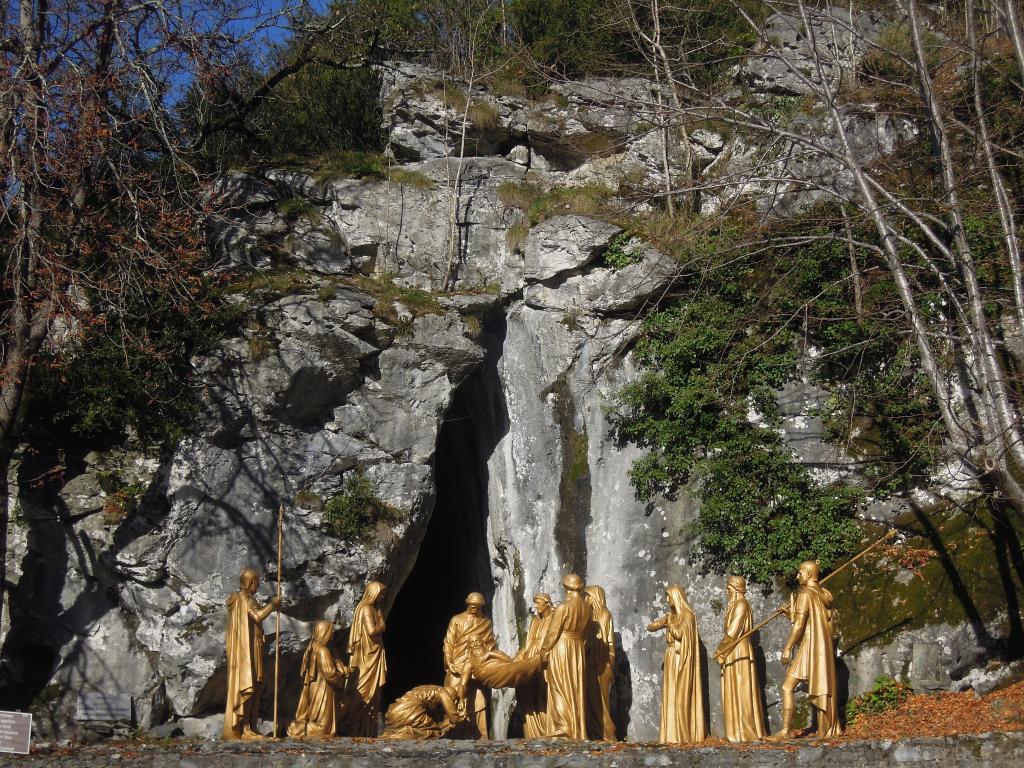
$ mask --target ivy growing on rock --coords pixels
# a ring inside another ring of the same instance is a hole
[[[764,583],[811,557],[827,567],[853,550],[857,539],[856,515],[866,500],[923,482],[939,454],[936,407],[916,363],[916,353],[898,319],[898,298],[887,272],[879,268],[869,232],[843,211],[824,207],[787,222],[764,225],[735,219],[709,234],[707,229],[658,244],[686,264],[679,291],[646,319],[634,350],[643,374],[617,394],[610,408],[619,438],[648,449],[633,467],[631,477],[639,498],[654,501],[660,494],[671,499],[687,484],[700,496],[700,512],[693,531],[706,564],[715,571],[741,572]],[[822,472],[800,459],[783,437],[778,392],[792,382],[821,386],[831,394],[815,415],[822,418],[826,438],[865,468],[857,482]],[[922,311],[938,312],[923,298]]]
[[[72,440],[98,440],[116,443],[133,434],[149,443],[173,444],[194,425],[199,405],[194,387],[192,357],[212,351],[223,338],[239,333],[247,311],[243,306],[226,302],[218,285],[208,278],[193,276],[187,305],[157,289],[124,303],[121,314],[101,313],[60,348],[55,347],[42,354],[35,370],[30,405],[30,434],[45,441],[56,434],[68,435]]]
[[[745,573],[762,582],[812,556],[827,564],[847,552],[856,533],[852,515],[859,493],[846,487],[822,487],[815,483],[809,469],[796,462],[777,429],[782,421],[773,394],[795,371],[798,353],[790,330],[768,339],[745,332],[741,309],[719,296],[697,298],[656,313],[648,319],[636,353],[647,371],[618,394],[618,434],[651,450],[633,465],[632,480],[640,497],[651,499],[660,493],[672,498],[681,486],[698,477],[701,508],[695,531],[708,564],[719,570]]]

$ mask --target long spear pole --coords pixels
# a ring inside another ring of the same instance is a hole
[[[276,610],[275,659],[274,682],[273,727],[273,737],[278,737],[278,714],[280,658],[281,620],[280,600],[282,596],[282,559],[283,537],[284,506],[279,504],[278,529],[277,595],[279,602]]]
[[[784,608],[780,607],[759,623],[733,641],[724,649],[716,655],[716,660],[721,660],[731,652],[738,644],[758,631],[776,618],[784,613]],[[891,538],[898,532],[894,529],[890,529],[886,534],[864,549],[841,566],[822,579],[818,583],[823,584],[836,575]]]

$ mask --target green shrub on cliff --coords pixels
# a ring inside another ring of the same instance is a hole
[[[358,541],[367,537],[378,522],[394,521],[398,516],[398,511],[377,497],[377,485],[372,479],[359,470],[347,478],[340,493],[327,500],[323,505],[323,518],[335,535],[348,541]]]
[[[887,675],[883,675],[878,677],[870,690],[851,700],[846,707],[846,718],[849,723],[854,722],[860,715],[881,713],[896,708],[905,701],[912,692],[912,688],[908,685]]]
[[[610,406],[618,437],[648,450],[633,466],[632,481],[640,498],[672,497],[689,483],[701,501],[693,532],[707,564],[716,570],[742,572],[762,582],[789,571],[804,558],[819,559],[825,568],[851,551],[857,542],[856,515],[867,492],[879,497],[926,480],[940,450],[936,406],[917,365],[915,348],[894,318],[899,315],[899,298],[871,243],[871,231],[851,215],[826,206],[792,220],[761,225],[740,218],[722,222],[719,227],[677,233],[673,241],[658,244],[685,264],[676,292],[647,318],[634,348],[643,375],[620,391]],[[801,412],[801,418],[822,418],[826,437],[863,466],[865,487],[855,486],[836,473],[813,469],[814,456],[799,458],[780,434],[786,422],[777,397],[786,387],[819,385],[830,393],[815,413]],[[849,221],[860,244],[852,252],[844,236]],[[938,306],[922,291],[922,311],[934,314]]]
[[[75,440],[120,440],[132,433],[146,441],[173,443],[192,426],[199,406],[192,383],[192,356],[211,350],[220,339],[240,331],[245,311],[235,305],[221,301],[217,287],[198,277],[194,279],[194,301],[185,307],[157,291],[128,304],[120,317],[108,313],[97,326],[82,329],[80,337],[66,349],[45,353],[35,371],[30,410],[30,431],[44,440],[61,433]]]
[[[699,477],[700,514],[694,529],[707,562],[718,570],[745,573],[763,582],[811,557],[828,565],[851,549],[856,533],[853,517],[860,495],[849,487],[816,485],[809,469],[795,461],[778,431],[782,419],[773,395],[795,372],[799,354],[791,331],[770,338],[744,333],[743,308],[709,296],[673,306],[649,317],[635,353],[646,372],[618,394],[616,427],[621,438],[648,448],[647,455],[635,462],[631,477],[640,497],[650,499],[662,493],[672,498],[683,485]]]

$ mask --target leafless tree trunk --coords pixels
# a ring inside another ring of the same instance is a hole
[[[102,321],[90,308],[116,316],[129,299],[154,291],[184,304],[190,300],[190,280],[205,255],[202,194],[206,181],[195,167],[188,138],[182,135],[175,89],[188,82],[201,91],[231,77],[233,66],[250,41],[298,10],[299,0],[288,0],[274,13],[255,19],[245,0],[208,0],[198,5],[187,0],[163,0],[139,4],[108,0],[88,4],[67,0],[1,0],[0,5],[0,249],[5,277],[0,289],[0,590],[5,591],[7,537],[10,506],[9,470],[22,436],[35,368],[55,318],[68,327]],[[59,355],[69,342],[54,341],[48,354]],[[267,88],[282,79],[270,72]],[[217,126],[206,126],[202,138]]]
[[[854,197],[832,190],[842,204],[855,203],[873,224],[884,261],[898,293],[910,333],[934,395],[950,446],[979,479],[994,477],[1000,490],[1024,511],[1024,490],[1014,476],[1024,464],[1020,407],[1001,359],[999,345],[986,309],[990,294],[981,279],[966,228],[966,213],[962,195],[965,173],[973,173],[955,145],[953,134],[971,131],[998,217],[1013,287],[1013,299],[1008,309],[1017,327],[1024,327],[1024,287],[1016,203],[1000,167],[1000,149],[992,140],[980,79],[983,49],[977,38],[978,20],[972,16],[974,3],[967,3],[965,24],[974,102],[973,121],[965,127],[943,103],[929,65],[923,25],[926,15],[915,0],[903,1],[912,54],[908,60],[898,51],[883,51],[915,72],[913,82],[935,150],[935,176],[943,194],[938,215],[887,182],[863,162],[847,128],[844,97],[839,90],[854,77],[843,69],[856,45],[880,50],[876,42],[864,40],[853,21],[854,6],[851,1],[847,20],[837,15],[831,5],[796,1],[767,3],[773,11],[787,10],[796,21],[811,53],[812,71],[802,71],[748,14],[747,21],[761,36],[761,46],[791,68],[791,75],[825,107],[829,136],[813,136],[764,119],[738,104],[703,97],[708,113],[742,130],[800,147],[843,169],[853,182]],[[921,298],[914,272],[922,266],[938,281],[947,307],[942,331],[921,313]],[[1018,11],[1013,2],[1000,4],[1002,23],[1024,70]],[[862,311],[858,266],[854,257],[850,265],[858,314]],[[686,79],[672,74],[674,85],[686,90]],[[766,183],[783,183],[785,179],[768,177]],[[959,375],[948,361],[959,361]],[[702,95],[694,91],[690,102],[697,102]],[[977,174],[971,176],[971,185],[980,183]]]
[[[447,62],[457,93],[461,93],[461,87],[465,87],[464,99],[460,108],[458,136],[458,155],[453,174],[450,156],[446,165],[446,186],[448,193],[448,210],[446,226],[446,266],[441,285],[443,290],[451,290],[457,281],[459,261],[464,255],[462,228],[464,224],[460,219],[463,183],[466,164],[466,150],[473,91],[479,81],[493,72],[484,72],[479,55],[480,42],[490,33],[487,14],[482,13],[464,23],[458,12],[442,6],[438,12],[438,22],[444,29],[448,43]],[[445,139],[447,144],[448,125],[446,120]]]
[[[692,210],[696,196],[692,191],[694,160],[684,119],[685,113],[675,72],[675,63],[663,39],[662,20],[662,0],[648,0],[647,11],[650,17],[650,28],[641,21],[633,0],[619,0],[619,14],[637,43],[639,51],[650,67],[656,89],[654,111],[662,132],[662,161],[665,177],[665,191],[666,209],[670,216],[675,216],[675,198],[683,198],[687,208]],[[670,155],[670,147],[677,147],[681,153],[677,173],[673,173]],[[672,182],[674,177],[686,179],[685,186],[679,188]],[[670,98],[670,106],[665,103],[666,93]]]
[[[448,208],[446,247],[447,252],[446,269],[442,284],[442,290],[452,290],[456,278],[456,269],[462,253],[462,248],[459,215],[462,193],[462,185],[465,162],[466,139],[469,122],[469,113],[471,96],[474,83],[475,64],[471,63],[464,101],[460,118],[458,157],[453,177],[450,161],[446,164],[446,173],[449,209]]]
[[[993,195],[1002,228],[1004,241],[1011,269],[1018,332],[1024,334],[1024,271],[1014,209],[1008,187],[997,164],[989,132],[987,111],[983,102],[981,78],[981,52],[975,29],[974,0],[967,0],[965,8],[967,39],[970,57],[972,82],[974,94],[973,102],[977,119],[978,144],[983,156],[992,186]],[[1021,59],[1021,72],[1024,73],[1024,55]]]

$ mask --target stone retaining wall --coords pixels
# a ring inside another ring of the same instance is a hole
[[[926,739],[848,742],[830,746],[757,745],[742,749],[727,747],[673,748],[628,743],[572,745],[550,742],[499,741],[482,743],[444,741],[426,742],[394,742],[341,739],[322,745],[287,741],[258,744],[225,744],[217,742],[142,742],[37,752],[28,756],[0,756],[0,766],[60,766],[70,768],[232,768],[236,766],[271,768],[419,768],[438,766],[460,768],[579,768],[596,765],[611,768],[650,768],[658,765],[709,768],[793,768],[811,766],[834,768],[886,768],[890,766],[912,766],[916,768],[1001,768],[1024,764],[1024,732]]]

